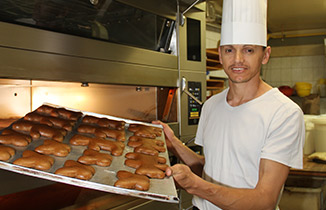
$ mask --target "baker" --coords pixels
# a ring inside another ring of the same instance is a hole
[[[302,168],[304,136],[304,125],[303,114],[300,108],[276,88],[272,88],[260,78],[261,66],[267,63],[271,53],[271,49],[267,44],[267,29],[266,24],[267,0],[224,0],[221,35],[221,40],[219,50],[220,60],[228,77],[229,87],[219,94],[212,96],[203,106],[196,136],[195,143],[203,147],[203,156],[198,155],[184,145],[173,133],[169,126],[160,122],[163,126],[168,147],[184,164],[177,164],[167,169],[166,174],[173,177],[176,183],[189,193],[194,195],[193,200],[194,209],[206,210],[225,209],[249,209],[260,210],[276,209],[281,190],[287,178],[290,168]]]

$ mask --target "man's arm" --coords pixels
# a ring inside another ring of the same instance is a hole
[[[263,209],[261,210],[275,209],[276,204],[281,189],[287,178],[289,171],[289,167],[280,163],[266,159],[261,159],[259,173],[259,179],[255,188],[251,189],[231,188],[208,182],[199,177],[190,171],[186,165],[178,164],[173,166],[166,171],[167,176],[172,175],[176,182],[189,193],[197,196],[209,201],[219,207],[225,210],[251,209],[258,210]]]
[[[199,155],[183,144],[174,134],[172,129],[166,124],[159,121],[155,121],[152,123],[157,124],[162,124],[165,135],[167,147],[169,151],[170,151],[176,156],[184,163],[191,168],[192,171],[199,176],[203,175],[202,174],[202,171],[205,160],[203,156]]]

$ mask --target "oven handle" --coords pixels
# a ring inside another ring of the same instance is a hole
[[[201,105],[204,103],[198,99],[191,93],[187,90],[187,81],[185,77],[182,78],[181,88],[182,92],[186,93],[187,95],[193,99],[200,105]]]

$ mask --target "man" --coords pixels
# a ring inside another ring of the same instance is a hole
[[[221,44],[219,48],[220,60],[229,79],[229,88],[207,100],[203,107],[196,137],[195,143],[203,147],[204,156],[198,155],[182,144],[167,125],[162,123],[166,137],[168,148],[186,164],[177,164],[169,168],[166,172],[168,176],[172,175],[177,184],[189,193],[194,195],[193,202],[195,209],[207,210],[216,209],[255,209],[275,209],[283,185],[288,175],[290,167],[297,168],[302,168],[302,152],[304,137],[304,127],[303,114],[299,107],[279,91],[265,83],[260,77],[261,65],[268,62],[271,52],[271,48],[266,46],[266,16],[267,0],[224,0],[221,39]]]

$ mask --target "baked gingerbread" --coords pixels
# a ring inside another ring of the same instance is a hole
[[[81,157],[78,158],[78,162],[88,165],[94,165],[94,164],[105,167],[110,166],[112,161],[112,156],[108,155],[110,154],[103,153],[90,149],[86,149]]]
[[[139,124],[130,124],[128,128],[129,131],[134,132],[134,135],[146,138],[150,138],[155,139],[157,137],[162,135],[162,129],[157,127],[150,126]]]
[[[79,134],[75,134],[70,140],[69,142],[71,145],[80,146],[88,146],[88,145],[93,138],[91,137],[90,137],[83,135]]]
[[[95,169],[91,166],[85,165],[81,163],[79,163],[73,160],[67,160],[62,168],[57,169],[55,172],[55,174],[57,174],[69,177],[76,178],[84,180],[88,180],[92,178],[95,173]]]
[[[125,122],[123,121],[113,120],[105,118],[101,118],[93,116],[88,115],[84,117],[82,121],[84,123],[96,124],[101,127],[106,127],[115,129],[120,130],[124,130],[125,124]]]
[[[93,138],[90,142],[88,146],[89,149],[92,149],[98,151],[103,150],[110,151],[112,156],[121,156],[124,150],[125,145],[121,142],[108,140],[100,138]]]
[[[48,105],[42,105],[35,110],[35,111],[39,113],[47,115],[52,115],[50,116],[55,115],[52,113],[55,113],[56,108]]]
[[[32,139],[29,135],[26,135],[15,131],[10,129],[7,129],[3,131],[0,136],[0,143],[8,145],[8,144],[11,145],[15,146],[22,147],[26,146],[31,143]]]
[[[10,159],[11,157],[15,155],[15,149],[12,148],[8,146],[0,145],[0,161],[6,161]]]
[[[71,149],[72,148],[68,145],[54,140],[51,140],[47,139],[46,141],[45,139],[43,145],[41,145],[35,148],[35,151],[42,154],[49,155],[54,155],[60,157],[65,157],[70,153]]]
[[[130,189],[134,189],[138,190],[145,191],[149,190],[150,184],[150,180],[147,176],[143,175],[135,174],[132,173],[127,171],[122,170],[117,172],[117,177],[118,179],[113,186],[118,187]]]
[[[81,117],[82,117],[82,113],[80,112],[79,112],[68,110],[64,108],[58,108],[57,110],[58,116],[56,116],[54,115],[56,117],[61,117],[67,119],[73,120],[76,121]]]
[[[130,136],[129,139],[128,146],[132,147],[134,148],[134,152],[152,155],[158,155],[160,151],[161,152],[165,152],[166,150],[164,146],[164,142],[160,140],[153,139],[140,137],[138,136]]]
[[[30,168],[34,168],[39,170],[43,170],[43,171],[47,170],[51,168],[54,162],[54,158],[51,157],[46,155],[40,154],[34,151],[29,150],[25,150],[23,153],[21,158],[16,159],[13,163],[14,164]]]
[[[63,129],[50,127],[50,126],[42,124],[37,124],[32,127],[30,131],[30,134],[33,139],[37,139],[41,137],[41,136],[45,137],[50,138],[57,141],[62,142],[67,132]]]
[[[77,131],[81,133],[93,134],[98,137],[105,138],[107,137],[115,139],[119,141],[125,141],[125,131],[123,130],[114,130],[109,128],[103,127],[99,127],[91,125],[85,124],[83,124],[78,127]]]
[[[136,169],[135,173],[141,175],[145,175],[151,178],[155,178],[162,179],[166,176],[165,175],[164,171],[167,169],[168,165],[164,164],[166,163],[166,159],[164,157],[148,155],[139,153],[130,152],[124,156],[128,159],[125,160],[125,165]]]
[[[73,126],[75,123],[75,121],[64,119],[56,117],[42,115],[36,112],[32,112],[30,113],[29,113],[24,116],[24,120],[26,120],[39,123],[41,124],[45,124],[52,127],[54,126],[58,127],[63,128],[68,131],[71,131]]]
[[[12,128],[16,131],[29,132],[30,136],[34,139],[37,139],[41,137],[42,136],[46,137],[51,138],[57,141],[63,141],[65,134],[66,136],[67,131],[61,128],[54,128],[44,124],[38,124],[30,121],[23,120],[13,123]]]
[[[43,105],[36,109],[36,112],[43,114],[48,115],[55,117],[60,117],[66,119],[77,121],[82,115],[82,114],[83,113],[79,112],[68,110],[64,108],[58,108],[47,105]]]
[[[78,146],[88,146],[89,149],[92,149],[98,151],[103,150],[110,151],[113,156],[118,156],[122,155],[125,145],[121,142],[108,140],[100,138],[95,137],[95,138],[84,136],[85,135],[75,134],[70,140],[70,144]]]
[[[29,133],[33,126],[37,124],[36,123],[29,121],[24,120],[20,120],[12,124],[12,128],[14,131],[21,132],[27,132]]]

